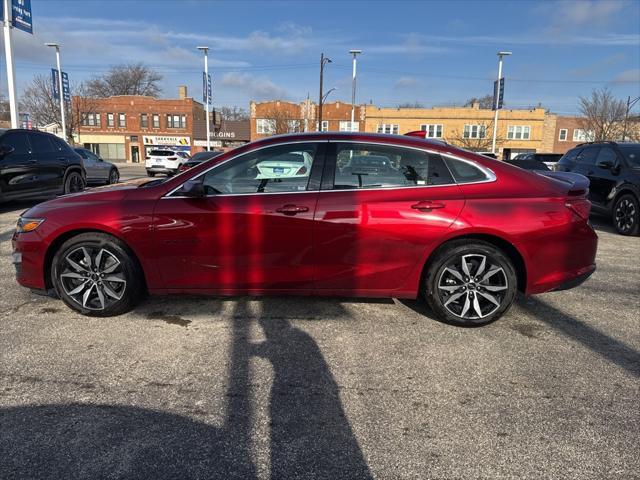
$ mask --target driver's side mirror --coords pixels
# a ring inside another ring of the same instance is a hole
[[[180,191],[181,195],[192,198],[202,198],[206,196],[204,185],[202,179],[193,179],[184,183]]]
[[[610,170],[614,168],[615,166],[614,162],[613,162],[609,160],[604,160],[597,163],[596,166],[600,168]]]
[[[0,159],[1,159],[9,155],[15,150],[14,147],[4,144],[0,144]]]

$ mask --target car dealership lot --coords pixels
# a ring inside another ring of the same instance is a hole
[[[410,478],[551,477],[574,478],[635,477],[640,469],[640,412],[637,405],[640,392],[640,289],[639,238],[615,235],[606,220],[595,219],[600,237],[597,272],[578,289],[522,299],[499,322],[477,329],[455,328],[430,319],[415,302],[302,298],[151,298],[126,316],[103,319],[86,318],[69,310],[61,302],[29,293],[14,282],[10,238],[18,215],[30,204],[10,204],[0,207],[0,386],[0,478],[134,478]]]

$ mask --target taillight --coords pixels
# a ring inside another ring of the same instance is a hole
[[[591,208],[591,202],[583,197],[579,199],[569,199],[565,202],[565,206],[567,207],[583,219],[588,220]]]
[[[308,171],[307,170],[306,166],[302,166],[298,171],[297,174],[300,175],[304,174]]]
[[[169,157],[166,159],[174,161],[178,159],[178,158],[174,156],[175,157]]]

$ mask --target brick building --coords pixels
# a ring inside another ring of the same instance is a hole
[[[271,135],[278,134],[311,131],[318,131],[318,105],[309,99],[299,103],[288,102],[276,100],[262,103],[250,102],[251,141]],[[351,125],[351,104],[342,102],[323,103],[323,119],[321,127],[322,131],[364,131],[365,119],[365,107],[359,105],[355,107],[354,125]]]
[[[115,161],[138,162],[142,161],[151,149],[161,146],[174,148],[193,153],[205,149],[196,145],[196,139],[206,139],[206,119],[204,107],[201,103],[187,96],[187,88],[182,85],[179,89],[179,99],[160,99],[144,96],[116,96],[100,99],[81,99],[74,97],[74,111],[82,109],[80,113],[81,123],[74,137],[74,142],[92,150],[107,160]]]
[[[572,148],[580,144],[593,139],[593,132],[588,131],[583,128],[579,117],[571,116],[557,116],[555,128],[554,143],[553,153],[565,153]]]

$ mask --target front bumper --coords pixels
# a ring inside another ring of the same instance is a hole
[[[12,240],[12,262],[15,269],[17,282],[21,285],[28,288],[38,290],[46,290],[44,278],[44,252],[46,252],[46,247],[37,232],[38,231],[20,234],[14,233]]]

